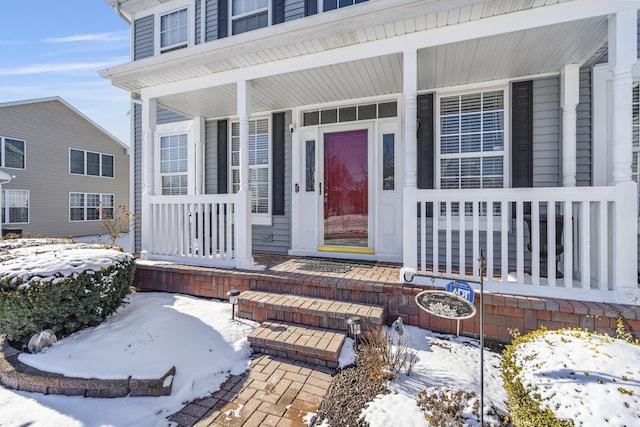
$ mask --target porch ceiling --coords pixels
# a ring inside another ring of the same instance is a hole
[[[418,86],[420,91],[457,85],[547,73],[556,73],[564,64],[583,64],[601,47],[606,43],[608,27],[606,16],[554,25],[461,42],[431,47],[419,51],[418,60]]]
[[[424,91],[453,86],[558,72],[564,64],[583,63],[607,42],[607,17],[598,17],[426,48],[418,51],[418,90]],[[293,107],[351,100],[367,97],[399,94],[402,90],[402,54],[398,53],[268,76],[252,81],[253,88],[251,109],[255,112],[288,109]],[[220,117],[236,114],[236,96],[234,83],[160,97],[157,101],[168,108],[189,116]]]

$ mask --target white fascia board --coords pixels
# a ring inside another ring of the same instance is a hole
[[[429,37],[425,37],[425,32],[418,32],[322,52],[231,70],[178,82],[174,82],[142,89],[141,93],[146,97],[153,98],[183,92],[197,90],[209,87],[235,83],[239,80],[251,80],[281,74],[391,54],[400,53],[408,49],[419,49],[507,33],[607,15],[630,9],[637,9],[639,5],[637,0],[577,0],[483,19],[466,23],[427,30]],[[183,66],[190,66],[187,61]]]

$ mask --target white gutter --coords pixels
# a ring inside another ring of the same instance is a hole
[[[120,3],[121,5],[120,0],[115,0],[115,3],[113,8],[120,17],[129,25],[131,25],[131,20],[125,16],[123,12],[121,10]]]

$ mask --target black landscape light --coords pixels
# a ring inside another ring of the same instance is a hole
[[[358,336],[360,335],[361,331],[361,324],[362,322],[360,317],[358,316],[352,316],[347,319],[348,329],[349,327],[349,333],[353,338],[355,342],[357,348],[358,340]]]
[[[231,285],[231,288],[227,295],[229,297],[229,301],[232,305],[232,322],[234,319],[235,307],[238,303],[238,296],[240,295],[240,291],[234,286],[236,285]]]

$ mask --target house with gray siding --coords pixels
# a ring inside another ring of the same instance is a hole
[[[53,237],[76,237],[104,233],[99,226],[102,215],[109,215],[120,206],[129,207],[129,148],[60,97],[51,97],[0,103],[0,125],[1,159],[0,170],[12,176],[10,182],[3,184],[1,188],[2,229],[6,232]]]
[[[638,251],[639,98],[638,3],[624,0],[460,0],[105,0],[131,26],[131,62],[100,71],[102,76],[133,95],[133,204],[141,220],[135,232],[135,249],[146,259],[256,270],[253,252],[397,262],[403,265],[402,280],[429,284],[429,275],[459,276],[478,281],[481,256],[487,271],[486,289],[493,292],[625,303],[640,297],[637,281]]]

